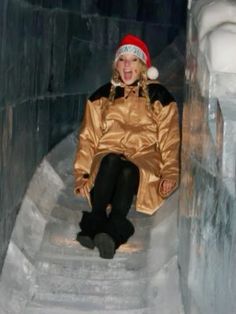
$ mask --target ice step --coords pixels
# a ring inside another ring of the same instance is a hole
[[[52,276],[44,275],[39,274],[37,282],[38,287],[37,292],[37,300],[45,300],[57,302],[68,305],[72,302],[78,307],[85,306],[86,309],[89,305],[93,308],[99,308],[99,306],[107,307],[115,309],[118,308],[126,309],[133,308],[141,308],[148,298],[146,294],[147,290],[150,296],[155,294],[158,285],[155,282],[155,276],[141,276],[137,272],[135,278],[123,279],[111,279],[109,273],[102,271],[99,279],[87,279],[83,278],[80,280],[76,278],[66,277],[56,275]]]
[[[63,305],[59,305],[55,303],[51,302],[38,302],[40,301],[33,303],[29,306],[27,308],[24,314],[152,314],[156,313],[154,307],[153,309],[149,308],[132,309],[128,310],[129,309],[121,310],[123,309],[116,310],[106,309],[108,310],[102,309],[103,310],[78,307],[67,306]],[[179,313],[174,313],[177,314],[181,314]]]
[[[106,273],[110,280],[123,279],[132,279],[138,276],[143,277],[148,276],[159,271],[163,266],[166,263],[176,254],[176,249],[175,245],[167,251],[162,252],[162,248],[148,249],[141,251],[137,251],[138,243],[135,247],[134,242],[126,245],[121,246],[115,256],[113,260],[105,260],[100,258],[97,249],[91,251],[84,248],[79,248],[79,253],[72,255],[65,255],[62,249],[62,254],[53,254],[49,251],[40,255],[38,258],[36,267],[41,275],[58,275],[67,277],[76,278],[80,280],[93,278],[99,280],[103,278],[103,274]],[[131,252],[134,251],[136,248],[136,252]],[[128,250],[132,251],[128,253]]]
[[[99,295],[79,295],[70,293],[61,295],[47,294],[37,293],[37,298],[33,301],[38,302],[44,302],[53,303],[59,307],[70,307],[72,304],[74,308],[81,309],[86,309],[87,312],[90,313],[90,311],[98,310],[102,311],[103,310],[115,310],[120,309],[125,310],[136,309],[140,309],[148,305],[144,303],[145,298],[141,296],[133,296],[135,297],[128,296],[104,295],[105,296]]]
[[[104,283],[102,280],[97,281],[97,287],[95,287],[94,293],[89,293],[87,292],[84,294],[79,291],[73,293],[69,290],[65,293],[59,293],[53,290],[49,293],[36,292],[35,299],[28,305],[27,310],[24,314],[52,314],[57,312],[57,314],[64,313],[62,314],[85,313],[114,313],[139,314],[143,313],[148,314],[156,313],[167,314],[182,314],[183,312],[180,293],[178,284],[179,280],[177,269],[177,258],[175,255],[167,264],[163,266],[161,270],[150,278],[142,279],[144,284],[143,288],[132,286],[133,280],[128,283],[127,279],[125,284],[130,285],[132,291],[137,290],[133,296],[127,295],[126,290],[120,295],[117,294],[117,287],[116,282],[113,281],[113,286],[110,290],[110,294],[106,294],[106,291],[102,291]],[[55,282],[58,282],[58,278],[55,278]],[[112,279],[110,284],[112,285]],[[63,286],[63,281],[61,283]]]
[[[63,260],[59,261],[52,260],[40,262],[37,267],[38,271],[38,276],[60,276],[68,278],[72,278],[76,280],[104,280],[104,273],[107,279],[112,280],[125,280],[123,279],[132,280],[137,278],[141,279],[150,277],[158,271],[158,267],[155,262],[148,266],[146,254],[141,255],[136,255],[126,259],[126,261],[117,259],[110,261],[104,261],[98,258],[96,259],[87,259],[64,261]]]
[[[127,244],[121,247],[116,255],[117,258],[124,258],[132,254],[148,254],[148,251],[153,251],[153,253],[158,253],[158,257],[169,252],[173,255],[173,250],[176,250],[177,246],[177,240],[176,236],[177,232],[177,215],[176,211],[170,210],[171,206],[169,206],[162,209],[153,217],[143,218],[143,216],[137,213],[132,212],[129,217],[136,229],[134,236],[130,238]],[[98,256],[97,252],[81,248],[77,241],[75,241],[76,235],[79,230],[78,224],[81,214],[76,213],[72,210],[67,210],[64,208],[56,206],[52,212],[53,215],[46,226],[41,248],[38,257],[42,260],[51,256],[55,258],[78,259],[82,256],[89,258]],[[172,199],[176,199],[175,195]]]
[[[69,293],[77,295],[99,295],[106,296],[110,295],[112,290],[112,294],[123,297],[134,296],[139,296],[141,292],[146,290],[148,285],[151,285],[153,277],[145,277],[141,278],[137,275],[135,279],[112,280],[103,272],[103,279],[95,280],[97,279],[88,279],[78,280],[74,278],[69,278],[61,276],[39,276],[36,284],[39,288],[38,287],[37,293],[49,293],[54,295],[56,294],[59,296],[64,294],[66,295]]]

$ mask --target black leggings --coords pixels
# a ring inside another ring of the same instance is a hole
[[[139,171],[137,167],[131,162],[125,159],[123,155],[112,153],[108,153],[102,160],[98,173],[96,177],[94,188],[91,192],[92,208],[92,212],[95,214],[105,215],[108,204],[111,204],[112,208],[111,212],[110,217],[124,218],[127,215],[132,203],[133,197],[137,191],[139,183]]]

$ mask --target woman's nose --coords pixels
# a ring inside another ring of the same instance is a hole
[[[130,60],[125,60],[124,64],[125,66],[129,66],[130,64]]]

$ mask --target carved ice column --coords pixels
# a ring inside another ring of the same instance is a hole
[[[182,290],[186,314],[223,314],[229,314],[236,313],[236,307],[234,299],[236,295],[236,273],[235,269],[236,259],[236,213],[235,190],[236,123],[236,3],[232,1],[208,1],[189,1],[188,33],[187,40],[186,89],[185,102],[183,114],[182,172],[180,194],[179,234],[180,240],[179,261],[181,274]]]

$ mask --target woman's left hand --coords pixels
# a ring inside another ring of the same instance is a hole
[[[175,182],[171,180],[165,179],[163,179],[163,180],[160,187],[160,192],[164,195],[168,195],[173,189],[175,185]]]

